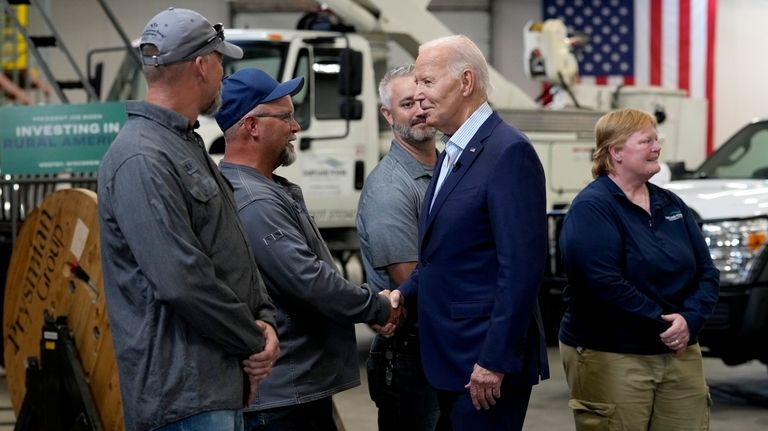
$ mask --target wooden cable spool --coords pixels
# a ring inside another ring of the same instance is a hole
[[[25,376],[28,357],[40,357],[40,343],[45,312],[55,317],[66,316],[77,348],[81,365],[104,429],[119,431],[124,429],[123,413],[117,366],[106,311],[100,256],[97,204],[96,193],[83,189],[67,189],[52,193],[26,218],[15,243],[8,271],[4,303],[4,352],[8,389],[15,413],[18,417],[26,393]],[[83,269],[90,278],[90,284],[73,276],[72,264]]]

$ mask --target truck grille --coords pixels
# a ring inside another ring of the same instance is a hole
[[[719,330],[728,329],[731,316],[730,306],[725,303],[718,303],[715,307],[712,314],[710,318],[705,322],[704,329],[711,330]]]

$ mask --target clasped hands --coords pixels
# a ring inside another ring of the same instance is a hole
[[[660,334],[661,341],[670,349],[674,352],[674,356],[679,357],[685,352],[688,343],[690,339],[690,335],[687,322],[683,316],[677,313],[667,314],[660,317],[670,323],[670,327]]]
[[[265,338],[265,344],[264,348],[261,352],[253,354],[242,362],[244,371],[249,378],[250,388],[249,396],[247,402],[246,407],[252,404],[255,400],[258,388],[258,382],[271,374],[274,363],[277,359],[280,350],[278,337],[274,328],[267,323],[261,320],[257,320],[256,323],[258,327],[262,332]]]
[[[382,325],[371,325],[372,329],[379,334],[385,336],[392,336],[398,328],[402,327],[406,323],[407,313],[405,307],[400,304],[402,296],[398,290],[392,291],[387,289],[380,292],[379,294],[389,299],[390,303],[390,312],[389,317],[386,323]]]

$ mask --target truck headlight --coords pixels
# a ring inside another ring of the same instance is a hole
[[[764,250],[768,241],[768,218],[762,217],[753,219],[712,222],[704,223],[702,227],[703,234],[709,247],[712,260],[719,270],[722,284],[735,284],[744,283],[748,281],[758,257]]]

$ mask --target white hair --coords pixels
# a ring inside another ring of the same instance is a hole
[[[452,35],[432,40],[423,44],[419,48],[419,53],[426,49],[430,49],[438,47],[449,47],[450,56],[448,60],[449,66],[449,70],[454,77],[459,78],[464,70],[470,69],[477,78],[477,88],[486,98],[491,90],[490,79],[486,60],[483,54],[477,45],[465,35]]]

